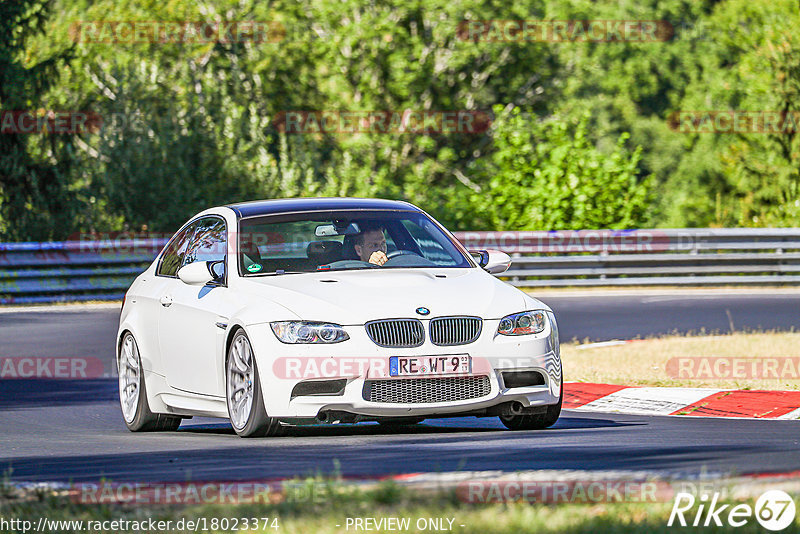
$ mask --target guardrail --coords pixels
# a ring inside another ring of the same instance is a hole
[[[460,232],[455,235],[470,249],[500,249],[512,255],[512,266],[502,277],[521,287],[693,285],[725,285],[800,284],[800,228],[772,229],[748,228],[744,229],[695,229],[568,231],[538,232]]]
[[[23,304],[65,301],[105,300],[120,300],[135,277],[142,272],[166,243],[166,239],[144,239],[140,240],[74,241],[35,243],[0,243],[0,304]]]
[[[562,231],[540,232],[456,232],[456,236],[470,249],[499,249],[512,255],[512,266],[501,278],[521,287],[693,285],[702,286],[723,285],[800,284],[800,228],[784,229],[697,229]],[[152,260],[166,242],[164,238],[148,239],[38,243],[0,243],[0,304],[121,299],[131,282]]]

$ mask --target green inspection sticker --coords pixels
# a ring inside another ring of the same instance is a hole
[[[255,263],[247,267],[247,270],[252,273],[258,272],[262,269],[262,265]]]

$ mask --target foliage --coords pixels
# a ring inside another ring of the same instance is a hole
[[[75,149],[69,137],[50,135],[33,136],[22,134],[7,133],[0,135],[0,235],[5,239],[47,239],[59,234],[59,228],[70,228],[75,212],[75,194],[69,187],[69,170],[75,156]],[[8,112],[39,109],[45,95],[54,87],[58,70],[69,58],[69,49],[34,62],[28,61],[24,53],[26,45],[36,34],[42,31],[50,7],[49,2],[38,0],[20,0],[0,3],[0,112]]]
[[[194,213],[210,205],[246,199],[299,196],[379,196],[414,201],[453,229],[546,229],[598,227],[800,225],[797,134],[687,134],[670,128],[669,116],[677,110],[797,110],[800,87],[800,54],[794,30],[800,22],[796,2],[785,0],[767,3],[738,0],[655,0],[611,2],[536,0],[516,6],[482,0],[289,1],[217,0],[213,3],[89,0],[26,0],[0,3],[0,110],[43,109],[93,110],[103,116],[103,128],[74,135],[0,135],[0,240],[63,238],[76,230],[113,230],[145,226],[158,232],[170,232]],[[275,120],[287,110],[494,110],[493,126],[486,132],[284,134]],[[674,27],[674,37],[662,42],[477,42],[461,38],[458,28],[463,20],[665,20]],[[267,42],[73,42],[76,21],[208,21],[278,21],[286,32]]]
[[[641,180],[637,177],[642,148],[631,152],[626,149],[627,134],[621,134],[611,153],[604,153],[591,144],[587,133],[588,116],[584,116],[571,133],[568,123],[556,120],[540,121],[537,117],[522,113],[516,108],[507,111],[497,108],[498,118],[495,124],[494,141],[495,150],[488,162],[477,172],[491,177],[482,189],[470,196],[483,226],[499,230],[510,228],[525,230],[547,229],[632,228],[645,218],[650,199],[649,178]]]

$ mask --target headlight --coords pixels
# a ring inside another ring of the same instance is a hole
[[[349,336],[340,325],[329,323],[301,321],[282,321],[270,323],[272,329],[276,336],[281,342],[291,344],[338,343],[349,339]]]
[[[546,324],[546,312],[541,309],[536,311],[527,311],[506,316],[500,321],[497,333],[503,335],[520,335],[541,333],[544,329]]]

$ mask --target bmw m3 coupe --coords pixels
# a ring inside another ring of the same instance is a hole
[[[547,305],[494,276],[507,270],[511,259],[501,251],[468,251],[449,231],[418,207],[405,202],[374,199],[322,198],[256,201],[211,208],[196,215],[177,231],[146,271],[134,280],[123,302],[117,338],[120,403],[126,426],[132,431],[176,430],[184,417],[203,416],[227,418],[241,437],[277,435],[288,425],[375,422],[383,424],[412,424],[434,417],[497,416],[510,430],[541,429],[554,425],[560,414],[563,395],[557,321]]]

